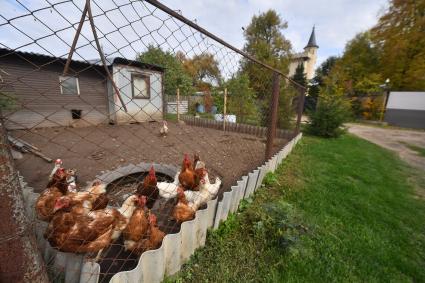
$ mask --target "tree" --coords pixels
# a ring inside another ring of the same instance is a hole
[[[244,51],[263,62],[285,73],[288,71],[289,57],[291,46],[290,42],[286,39],[282,33],[283,29],[287,28],[287,22],[281,19],[275,10],[269,10],[253,17],[250,24],[244,30],[244,34],[246,41]],[[255,92],[261,108],[263,124],[265,123],[268,117],[268,112],[269,102],[272,91],[272,71],[271,71],[248,59],[243,59],[242,64],[242,72],[248,75],[251,87]],[[282,80],[281,84],[286,83]]]
[[[366,76],[365,76],[359,80],[358,80],[354,86],[354,89],[358,97],[359,96],[368,96],[372,95],[381,94],[382,90],[381,86],[383,81],[383,79],[380,74],[373,73]]]
[[[320,92],[318,104],[315,112],[311,112],[310,118],[311,122],[308,126],[307,130],[312,134],[324,137],[337,137],[345,131],[341,127],[350,117],[350,105],[348,100],[344,94],[343,89],[334,83],[327,83],[324,87],[320,88]]]
[[[402,90],[425,90],[425,81],[424,77],[425,71],[425,0],[391,0],[388,8],[380,18],[377,25],[371,30],[373,38],[373,40],[380,52],[381,72],[383,78],[391,78],[391,88]]]
[[[337,62],[338,58],[334,56],[329,56],[316,70],[315,75],[309,84],[308,92],[308,96],[306,97],[305,104],[305,108],[310,111],[312,111],[316,108],[317,100],[319,96],[320,88],[324,86],[324,77],[328,76],[331,70],[335,64]]]
[[[250,86],[249,78],[247,74],[239,74],[225,83],[225,87],[227,87],[228,93],[228,113],[236,114],[238,122],[245,123],[254,124],[258,124],[260,116],[256,102],[255,93]]]
[[[176,95],[177,88],[179,88],[182,95],[188,95],[192,94],[193,90],[192,85],[192,80],[189,74],[185,70],[182,63],[179,59],[170,52],[164,52],[161,48],[150,45],[146,51],[138,55],[138,60],[142,62],[159,65],[165,67],[164,84],[164,92],[168,95]]]
[[[323,86],[324,80],[325,77],[328,76],[334,65],[335,65],[339,58],[335,56],[330,56],[316,69],[315,76],[312,80],[312,84],[316,84],[320,86]]]
[[[182,60],[185,70],[190,74],[192,78],[193,86],[197,86],[203,83],[211,82],[215,82],[220,83],[220,71],[218,63],[215,59],[214,55],[207,53],[203,53],[199,55],[196,55],[192,58],[186,58],[183,54],[179,55]]]
[[[346,94],[352,96],[364,95],[361,89],[357,89],[358,83],[371,76],[376,79],[380,66],[378,50],[372,41],[369,31],[358,34],[350,41],[346,44],[344,52],[341,58],[340,58],[334,63],[332,68],[328,73],[327,77],[332,76],[334,81],[338,86],[343,88]]]
[[[299,84],[305,87],[307,86],[307,80],[306,75],[304,70],[304,66],[303,64],[299,64],[297,67],[293,76],[292,79]]]

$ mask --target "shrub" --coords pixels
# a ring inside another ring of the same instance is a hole
[[[350,117],[350,104],[344,97],[340,96],[320,96],[316,111],[310,114],[310,119],[311,121],[307,128],[308,132],[314,135],[325,137],[337,137],[341,135],[344,131],[341,127],[345,121],[346,123]]]

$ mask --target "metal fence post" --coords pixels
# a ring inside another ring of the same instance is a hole
[[[224,97],[223,114],[223,131],[227,130],[226,129],[226,112],[227,96],[227,88],[225,88],[224,91]]]
[[[295,129],[294,136],[298,135],[300,132],[300,126],[303,112],[305,99],[306,92],[303,89],[299,88],[300,96],[300,98],[298,102],[297,117],[296,127]]]
[[[49,282],[48,277],[36,244],[36,240],[25,213],[25,208],[23,194],[18,175],[14,167],[12,156],[10,151],[10,147],[7,140],[7,135],[3,122],[0,117],[0,215],[2,223],[0,226],[0,282]]]
[[[279,99],[280,87],[280,76],[277,72],[273,72],[273,81],[272,96],[270,100],[270,116],[267,134],[267,138],[265,154],[265,159],[266,161],[270,158],[272,157],[272,151],[274,140],[276,133],[277,120],[278,110]]]

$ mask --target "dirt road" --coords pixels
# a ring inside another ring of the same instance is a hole
[[[374,143],[388,149],[398,153],[401,159],[413,166],[420,169],[425,170],[425,157],[419,154],[418,151],[413,150],[412,147],[417,147],[425,149],[425,132],[420,131],[397,129],[388,129],[370,126],[355,124],[348,124],[349,132]]]

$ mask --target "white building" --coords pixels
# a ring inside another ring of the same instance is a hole
[[[291,60],[289,68],[289,76],[292,77],[295,73],[296,69],[299,64],[303,64],[307,80],[311,80],[314,76],[316,60],[317,60],[317,50],[319,47],[316,42],[315,32],[315,28],[314,26],[308,42],[303,52],[293,54]]]

